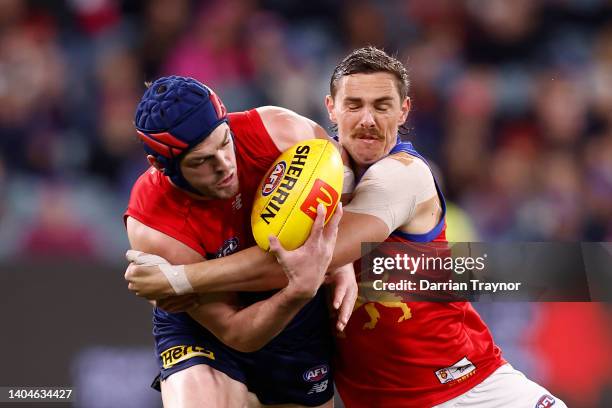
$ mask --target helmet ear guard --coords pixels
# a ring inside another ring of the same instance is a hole
[[[180,161],[187,152],[205,139],[222,123],[227,123],[227,110],[218,96],[209,88],[193,78],[174,76],[160,78],[151,84],[144,94],[137,108],[135,116],[135,125],[139,139],[143,142],[145,151],[156,159],[164,169],[164,174],[169,177],[176,185],[193,193],[200,194],[184,178],[180,170]]]
[[[156,134],[143,132],[137,129],[137,133],[141,141],[147,145],[152,150],[159,155],[169,158],[174,158],[182,154],[184,150],[188,148],[188,144],[176,138],[167,132],[160,133]]]
[[[172,169],[170,168],[171,164],[165,157],[161,156],[154,156],[158,166],[155,167],[165,175],[168,176],[172,175]]]

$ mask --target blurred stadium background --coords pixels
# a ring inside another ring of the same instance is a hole
[[[147,389],[155,371],[148,305],[128,295],[122,280],[127,243],[121,217],[132,184],[147,165],[132,126],[133,113],[146,82],[165,74],[190,75],[212,86],[232,111],[270,104],[284,106],[329,126],[323,103],[333,66],[352,48],[369,44],[380,46],[404,60],[410,69],[412,103],[407,139],[436,164],[447,197],[453,204],[448,214],[451,241],[612,241],[612,0],[414,0],[410,1],[256,0],[191,1],[187,0],[0,0],[0,305],[4,309],[0,339],[4,363],[0,385],[73,385],[79,389],[78,407],[155,407],[159,395]],[[510,362],[566,400],[570,407],[612,407],[612,324],[610,304],[494,304],[477,304]]]

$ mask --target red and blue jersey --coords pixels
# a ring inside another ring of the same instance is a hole
[[[361,290],[372,282],[360,282],[360,297],[343,335],[337,339],[336,373],[336,384],[346,407],[370,407],[387,408],[416,407],[420,408],[433,406],[463,394],[481,382],[505,362],[502,358],[500,349],[495,345],[489,329],[469,302],[417,302],[405,301],[395,293],[377,291],[370,300],[367,295],[374,291]],[[413,243],[417,242],[424,243],[431,242],[446,243],[445,200],[436,182],[436,187],[443,211],[439,223],[426,234],[408,234],[396,229],[385,242]],[[389,154],[403,152],[424,160],[409,143],[398,143]],[[354,264],[357,271],[360,267],[359,261]]]
[[[187,313],[169,313],[158,308],[154,309],[153,332],[162,380],[175,373],[197,364],[206,364],[236,380],[245,383],[250,391],[255,393],[261,402],[269,405],[293,403],[316,407],[333,397],[331,362],[333,342],[328,323],[328,312],[323,290],[316,297],[304,306],[284,330],[261,349],[252,353],[239,352],[222,343],[214,334],[194,321]],[[239,191],[233,198],[225,200],[205,200],[194,198],[171,183],[166,176],[154,169],[147,170],[134,185],[125,217],[129,216],[185,244],[208,259],[225,256],[255,244],[250,227],[250,215],[256,190],[271,165],[280,154],[256,110],[229,114],[229,125],[234,137],[239,187]],[[240,293],[240,301],[246,305],[270,296],[270,292],[262,293]],[[184,352],[198,350],[187,358],[177,357],[180,361],[173,365],[168,365],[175,353]],[[308,373],[319,373],[312,376]]]

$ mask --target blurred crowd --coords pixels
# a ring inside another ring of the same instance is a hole
[[[412,141],[438,168],[447,198],[454,203],[449,221],[457,225],[450,237],[456,240],[612,241],[612,2],[607,0],[439,0],[387,1],[175,0],[52,0],[44,1],[2,0],[0,8],[0,258],[25,253],[114,258],[126,245],[120,218],[131,186],[146,164],[132,126],[134,110],[146,82],[167,74],[190,75],[212,86],[232,111],[268,104],[290,108],[329,127],[323,100],[334,65],[353,48],[373,43],[398,56],[409,67],[413,108],[404,138]]]
[[[132,184],[147,165],[133,127],[133,113],[147,82],[169,73],[195,77],[213,87],[233,112],[267,104],[284,106],[330,127],[323,103],[333,68],[353,48],[373,44],[397,56],[409,67],[412,108],[403,138],[411,141],[433,163],[449,203],[450,240],[515,241],[612,241],[612,0],[603,0],[185,0],[1,0],[0,5],[0,259],[47,256],[107,260],[120,264],[127,244],[122,218]],[[533,309],[523,304],[514,312],[507,307],[495,314],[495,307],[482,310],[512,360],[532,364],[532,357],[519,355],[525,339],[518,328],[537,320],[545,340],[550,308]],[[594,377],[605,381],[608,363]],[[595,361],[600,357],[582,356],[582,362]],[[563,322],[569,310],[558,310]],[[597,319],[588,328],[602,328]],[[563,367],[562,372],[574,372],[576,367]],[[581,311],[577,321],[590,314]]]

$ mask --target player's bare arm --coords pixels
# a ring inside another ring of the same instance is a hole
[[[425,163],[400,153],[386,158],[371,166],[365,174],[353,193],[353,198],[340,224],[339,236],[330,268],[334,269],[353,262],[361,257],[361,242],[383,242],[396,229],[415,234],[427,232],[437,224],[441,215],[440,201],[437,195],[432,175]],[[204,263],[185,266],[185,271],[195,290],[199,291],[202,286],[209,285],[209,274],[203,272]],[[265,271],[257,269],[263,264],[262,252],[255,254],[261,258],[252,261],[250,273],[264,277]],[[351,312],[343,309],[340,314],[347,319]],[[399,191],[396,187],[399,182],[405,187]],[[214,276],[217,272],[224,269],[209,272]],[[232,255],[218,261],[230,258],[237,255]],[[224,279],[217,275],[216,279]],[[342,298],[338,294],[335,299]],[[349,295],[354,296],[352,291]]]
[[[263,252],[259,247],[254,246],[224,257],[199,262],[195,268],[185,266],[184,271],[195,293],[239,291],[263,291],[285,287],[288,283],[287,278],[278,264],[276,259],[271,253]],[[128,289],[139,296],[154,300],[164,299],[177,294],[165,276],[158,267],[151,266],[142,259],[141,255],[135,252],[128,251],[126,258],[130,263],[126,270],[125,277],[130,282]],[[265,271],[275,270],[270,275],[269,280],[263,279]],[[176,268],[173,264],[170,268]]]
[[[281,153],[301,141],[315,138],[326,139],[331,139],[323,128],[315,122],[290,110],[275,106],[264,106],[256,109],[260,116],[268,133],[278,149]]]
[[[187,311],[193,319],[208,329],[227,345],[239,351],[248,352],[254,351],[262,347],[280,332],[303,306],[314,296],[322,283],[332,255],[342,211],[340,207],[324,229],[325,210],[320,205],[310,236],[303,246],[293,251],[285,251],[278,240],[271,237],[271,247],[288,279],[288,285],[271,297],[241,310],[232,293],[222,292],[199,296],[199,304]],[[130,218],[127,225],[130,242],[133,248],[151,253],[156,253],[175,263],[182,262],[195,262],[202,259],[201,255],[189,247],[162,233],[148,227],[134,219]],[[313,256],[318,262],[313,262]]]

